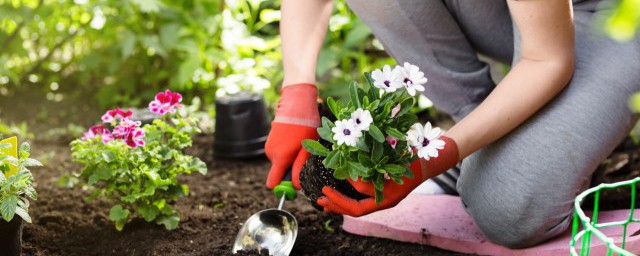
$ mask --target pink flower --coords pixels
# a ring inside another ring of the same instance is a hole
[[[387,135],[386,140],[393,149],[395,149],[396,146],[398,142],[398,139],[394,138],[390,136],[388,136]]]
[[[107,143],[112,140],[114,140],[114,138],[107,128],[105,128],[104,125],[96,125],[91,127],[90,127],[88,131],[83,134],[85,135],[81,138],[84,140],[90,140],[96,138],[97,136],[101,136],[102,142],[106,144]]]
[[[142,140],[145,135],[144,130],[141,129],[134,125],[124,126],[126,125],[120,125],[115,127],[113,133],[113,137],[117,139],[123,140],[126,144],[132,148],[136,148],[138,146],[144,146],[145,142]]]
[[[167,113],[174,113],[176,107],[183,107],[180,103],[182,100],[182,95],[178,93],[172,92],[169,90],[164,91],[166,92],[161,92],[157,94],[154,101],[150,102],[149,106],[149,110],[154,113],[158,114],[163,115]]]
[[[399,113],[401,109],[401,105],[399,104],[393,108],[391,114],[391,118],[395,118],[398,113]]]
[[[133,114],[134,113],[130,110],[125,111],[121,110],[119,107],[116,109],[107,111],[101,118],[104,124],[105,123],[109,123],[113,124],[115,122],[119,120],[124,121],[130,120],[130,119]]]
[[[386,180],[390,180],[391,179],[390,175],[386,172],[384,173],[384,177]]]
[[[136,148],[138,146],[143,146],[146,144],[145,143],[142,139],[144,138],[145,134],[143,130],[142,129],[134,128],[127,136],[125,139],[126,144],[132,148]]]

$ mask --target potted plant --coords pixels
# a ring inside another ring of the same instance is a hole
[[[21,254],[21,248],[23,221],[29,223],[33,222],[28,212],[29,204],[29,199],[36,200],[37,196],[36,191],[32,186],[33,180],[33,176],[27,167],[42,166],[40,162],[34,159],[30,158],[30,147],[28,143],[24,143],[17,150],[17,138],[13,137],[3,141],[0,133],[0,213],[3,217],[0,221],[0,251],[2,255],[15,256]]]
[[[432,135],[429,140],[437,140],[440,135],[440,128],[432,128],[428,122],[425,126],[418,123],[416,115],[411,112],[415,102],[414,98],[417,91],[422,91],[427,80],[417,66],[405,62],[404,66],[397,66],[393,69],[387,65],[370,73],[365,73],[366,83],[361,85],[353,81],[349,86],[349,99],[344,103],[328,97],[327,106],[335,117],[335,122],[326,117],[322,117],[322,126],[317,129],[320,136],[320,141],[306,140],[302,143],[305,149],[312,154],[304,165],[300,175],[302,190],[315,207],[319,208],[315,201],[322,195],[322,187],[330,186],[344,194],[358,200],[368,197],[357,192],[346,179],[361,180],[374,183],[376,204],[383,200],[384,183],[390,179],[401,185],[405,176],[413,178],[409,165],[420,157],[427,159],[434,157],[433,151],[441,148],[444,144],[434,143],[426,148],[421,140],[425,132]]]
[[[156,95],[155,100],[149,104],[149,110],[157,115],[157,119],[150,124],[142,126],[140,122],[131,119],[132,111],[117,109],[107,111],[102,118],[103,123],[92,127],[81,138],[71,142],[72,160],[85,166],[77,176],[82,184],[86,186],[90,192],[87,200],[98,197],[109,200],[114,204],[109,211],[109,219],[113,221],[117,230],[122,230],[127,221],[136,216],[142,217],[145,221],[163,225],[169,230],[177,228],[181,217],[172,205],[178,198],[189,194],[188,186],[180,183],[176,177],[194,172],[204,175],[208,172],[205,163],[198,158],[184,153],[184,149],[192,145],[192,136],[200,131],[196,126],[197,120],[181,109],[182,95],[167,90]]]

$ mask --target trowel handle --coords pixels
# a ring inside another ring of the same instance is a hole
[[[293,200],[296,198],[297,194],[296,190],[295,190],[291,181],[292,177],[292,172],[290,167],[286,172],[284,177],[280,183],[280,184],[274,187],[273,191],[277,198],[281,198],[284,194],[287,200]]]

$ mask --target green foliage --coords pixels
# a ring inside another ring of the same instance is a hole
[[[267,102],[275,104],[277,88],[282,78],[280,43],[278,24],[280,19],[279,0],[146,0],[0,0],[0,64],[0,95],[5,96],[39,90],[51,101],[92,96],[104,109],[118,105],[137,106],[145,105],[140,99],[151,97],[161,89],[159,85],[171,84],[172,91],[177,91],[189,98],[199,94],[207,107],[215,97],[245,89],[264,92]],[[369,30],[348,8],[344,2],[338,1],[335,5],[328,36],[320,54],[318,73],[323,95],[339,95],[345,81],[360,74],[359,70],[394,62],[384,53],[380,43],[374,40]]]
[[[116,230],[122,230],[127,221],[135,216],[140,216],[148,222],[154,222],[170,230],[177,228],[180,220],[179,213],[173,208],[173,204],[179,197],[186,196],[189,191],[188,187],[178,181],[178,175],[196,172],[206,174],[208,168],[199,158],[184,154],[184,149],[192,145],[191,136],[200,132],[196,125],[196,119],[179,114],[174,117],[165,116],[161,119],[154,120],[152,124],[143,125],[146,146],[132,148],[128,146],[121,140],[114,140],[104,144],[99,137],[91,140],[76,140],[71,143],[72,153],[72,160],[85,165],[79,176],[80,183],[89,186],[91,193],[87,200],[99,197],[111,200],[114,204],[109,213],[109,217],[115,224]]]
[[[384,199],[382,193],[385,181],[391,180],[399,184],[403,183],[402,178],[406,176],[413,178],[408,166],[418,158],[412,152],[406,141],[405,135],[413,124],[417,123],[417,116],[410,111],[414,104],[414,99],[404,89],[389,93],[382,93],[380,89],[375,88],[371,80],[367,78],[367,84],[361,86],[354,82],[349,87],[349,101],[345,104],[332,98],[327,98],[327,105],[338,120],[351,119],[351,114],[360,108],[369,111],[373,120],[367,131],[363,130],[363,134],[355,146],[350,146],[346,144],[338,144],[335,139],[332,130],[336,125],[324,116],[322,120],[322,126],[317,129],[321,138],[332,143],[332,147],[328,149],[318,142],[313,140],[306,140],[302,143],[304,148],[312,154],[324,156],[323,164],[326,168],[334,170],[333,174],[335,178],[343,180],[349,178],[356,180],[360,178],[366,182],[373,182],[376,192],[375,200],[378,204]],[[397,143],[394,148],[387,140],[388,137],[397,139]],[[396,115],[392,115],[393,109],[399,106],[400,108]],[[369,78],[369,73],[364,75]]]
[[[628,41],[634,38],[639,28],[640,30],[640,0],[618,0],[616,6],[612,8],[611,13],[600,20],[599,24],[603,26],[607,34],[612,38],[619,41]]]
[[[19,150],[19,157],[17,158],[0,153],[0,186],[0,213],[5,221],[10,222],[16,214],[22,218],[26,222],[31,223],[31,218],[28,212],[29,204],[29,199],[36,200],[37,196],[36,190],[32,187],[33,177],[28,168],[36,166],[43,166],[40,162],[34,159],[30,158],[30,148],[29,144],[25,142],[21,146]],[[9,165],[18,166],[18,173],[7,177],[5,174],[9,169]],[[0,144],[0,149],[11,147],[9,143]],[[3,136],[0,133],[0,141]]]
[[[12,123],[8,123],[0,119],[0,135],[13,135],[17,136],[21,138],[32,139],[35,137],[33,133],[29,132],[26,122],[22,122],[18,124]]]

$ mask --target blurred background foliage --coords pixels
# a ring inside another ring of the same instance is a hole
[[[186,99],[199,98],[203,109],[213,115],[212,105],[216,97],[244,90],[262,91],[271,108],[275,105],[282,76],[279,32],[280,0],[6,0],[0,0],[0,108],[0,116],[21,124],[23,120],[47,126],[66,127],[69,122],[85,125],[91,124],[100,113],[115,106],[144,107],[157,91],[167,88],[183,93]],[[361,80],[361,73],[383,65],[394,63],[368,29],[349,9],[344,1],[335,1],[329,31],[320,54],[317,72],[322,97],[342,95],[348,81]],[[640,22],[640,0],[614,0],[616,6],[606,20],[600,22],[611,37],[624,41],[634,37]],[[429,106],[428,100],[422,98],[422,107]]]
[[[16,94],[39,93],[52,102],[73,102],[79,99],[91,99],[94,109],[97,103],[102,110],[116,106],[144,106],[160,89],[169,88],[183,93],[187,99],[198,95],[206,106],[210,106],[216,97],[244,90],[263,91],[268,102],[274,103],[282,76],[278,23],[280,18],[279,1],[275,0],[56,0],[0,0],[0,76],[0,98],[10,98]],[[367,27],[356,18],[343,1],[336,1],[329,33],[322,50],[318,67],[320,85],[327,94],[339,94],[341,90],[333,90],[374,66],[393,62],[384,52]],[[55,114],[48,110],[47,116]]]

